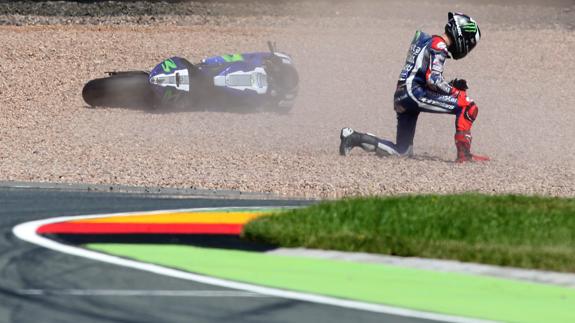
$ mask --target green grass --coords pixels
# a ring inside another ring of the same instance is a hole
[[[393,255],[448,259],[508,266],[575,272],[575,199],[517,196],[491,196],[475,194],[435,196],[437,195],[349,199],[333,202],[326,202],[303,209],[297,209],[256,219],[246,225],[243,234],[245,239],[274,244],[284,247],[299,247],[387,254]]]

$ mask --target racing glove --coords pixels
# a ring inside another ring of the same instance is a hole
[[[457,78],[450,81],[449,84],[454,88],[461,91],[466,91],[468,88],[467,83],[465,79],[457,79]]]

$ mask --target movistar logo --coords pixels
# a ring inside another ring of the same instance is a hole
[[[461,29],[466,32],[472,33],[476,33],[477,31],[477,26],[476,22],[471,21],[461,26]]]
[[[168,59],[164,61],[161,66],[165,73],[169,73],[172,70],[177,68],[177,64],[171,59]]]
[[[227,54],[229,55],[224,55],[220,56],[224,59],[224,61],[229,63],[234,62],[243,61],[244,59],[242,55],[243,54]]]

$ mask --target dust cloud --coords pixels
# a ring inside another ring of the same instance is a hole
[[[6,98],[0,123],[0,174],[7,180],[107,183],[272,192],[284,195],[328,198],[355,195],[477,191],[489,193],[512,193],[574,196],[575,177],[574,112],[569,101],[575,88],[566,69],[575,59],[575,37],[572,6],[562,3],[458,1],[411,2],[393,1],[330,1],[267,2],[256,10],[258,14],[232,14],[235,3],[203,4],[212,8],[209,15],[161,18],[146,25],[130,23],[100,26],[65,25],[2,27],[1,40],[14,45],[0,54],[4,77],[0,90]],[[292,54],[300,75],[300,94],[290,115],[178,110],[163,113],[129,109],[86,108],[79,94],[84,83],[108,70],[149,69],[165,58],[178,54],[194,62],[214,54],[266,50],[266,40],[276,40],[279,50]],[[420,28],[429,33],[441,33],[449,10],[467,12],[479,22],[483,36],[481,43],[465,60],[447,62],[445,76],[466,78],[470,86],[469,94],[479,105],[479,115],[472,131],[474,135],[473,150],[494,158],[487,164],[454,165],[453,115],[421,114],[416,135],[414,159],[379,158],[359,150],[345,158],[337,155],[340,128],[349,126],[393,140],[395,136],[395,114],[392,107],[393,92],[413,33]],[[35,78],[28,78],[22,69],[34,71]],[[25,88],[8,85],[7,78],[14,84],[29,84]],[[115,23],[123,18],[109,17]]]

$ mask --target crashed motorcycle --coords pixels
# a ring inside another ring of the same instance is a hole
[[[268,42],[269,52],[257,52],[217,56],[206,58],[198,64],[193,64],[181,57],[172,57],[163,61],[150,71],[121,71],[109,72],[107,77],[92,80],[85,84],[82,93],[83,98],[89,106],[128,107],[137,107],[153,109],[244,109],[249,108],[282,113],[288,113],[293,106],[298,93],[299,76],[289,55],[275,50],[275,44]]]

